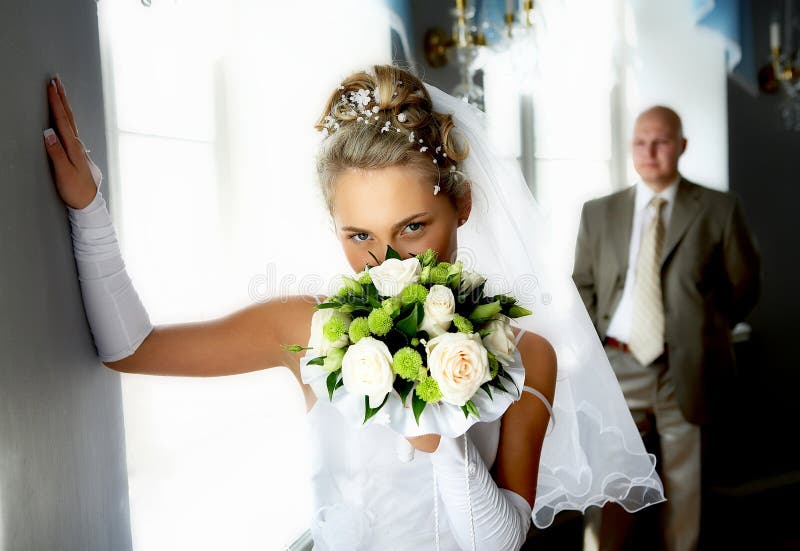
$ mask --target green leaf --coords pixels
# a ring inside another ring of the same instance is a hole
[[[498,372],[498,381],[500,376],[507,379],[513,384],[518,396],[520,395],[520,390],[515,382],[505,370],[501,367]]]
[[[369,405],[369,397],[365,395],[364,397],[365,403],[365,415],[363,423],[364,423],[377,413],[385,404],[387,401],[389,396],[388,392],[386,396],[380,405],[376,408],[371,408]]]
[[[466,299],[470,299],[470,301],[476,304],[480,302],[480,300],[484,298],[484,289],[488,281],[483,281],[476,286],[459,294],[459,299],[466,301]]]
[[[415,303],[409,314],[398,321],[395,325],[395,327],[404,333],[407,337],[411,338],[415,336],[418,330],[419,322],[421,321],[424,314],[424,309],[420,303]]]
[[[508,394],[510,394],[503,384],[499,377],[495,377],[493,380],[488,383],[489,384],[497,388]]]
[[[315,309],[322,309],[337,308],[341,307],[341,303],[337,302],[323,302],[325,303],[321,303],[314,306]]]
[[[337,378],[341,371],[334,371],[329,374],[326,380],[327,387],[329,396],[329,400],[332,401],[332,397],[333,393],[337,387]]]
[[[469,411],[466,405],[462,405],[461,408],[461,409],[464,414],[466,419],[469,415]]]
[[[397,391],[401,398],[401,402],[405,405],[408,394],[414,386],[414,381],[410,381],[406,380],[401,377],[396,377],[394,384],[394,387]]]
[[[320,366],[324,365],[325,356],[319,356],[308,361],[307,364],[310,365],[320,365]]]
[[[378,308],[382,307],[381,302],[378,297],[377,289],[373,284],[365,285],[367,293],[367,299],[370,305],[374,308]]]
[[[493,295],[492,300],[498,300],[502,305],[509,304],[516,304],[517,299],[508,295],[503,294]]]
[[[393,258],[400,260],[402,260],[401,256],[398,252],[391,248],[391,246],[387,245],[387,249],[385,257],[386,259]]]
[[[480,388],[484,390],[486,392],[489,397],[489,398],[493,400],[492,394],[490,389],[490,385],[487,381],[487,383],[482,384]]]
[[[445,284],[448,287],[452,290],[457,292],[460,285],[460,281],[461,275],[459,272],[454,274],[448,275]]]
[[[424,400],[417,396],[415,389],[412,395],[412,408],[416,423],[419,425],[419,418],[422,412],[425,408],[427,404]]]
[[[376,265],[382,264],[381,263],[375,255],[370,251],[367,252],[371,255],[370,256],[375,260]],[[371,265],[370,268],[372,267]]]
[[[466,408],[468,412],[475,416],[476,418],[480,419],[480,415],[478,410],[475,404],[470,400],[468,400],[465,405]]]

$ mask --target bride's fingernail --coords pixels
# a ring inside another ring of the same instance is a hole
[[[57,92],[58,89],[54,79],[51,79],[50,83],[55,91]]]
[[[56,143],[57,139],[56,135],[52,128],[48,128],[43,131],[44,138],[47,145],[52,145]]]

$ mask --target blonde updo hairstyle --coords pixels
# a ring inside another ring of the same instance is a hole
[[[407,70],[394,65],[374,65],[372,74],[360,71],[347,77],[331,95],[315,127],[319,132],[326,128],[326,117],[340,126],[323,139],[317,158],[317,173],[327,207],[332,214],[336,178],[347,169],[378,169],[393,166],[404,166],[416,169],[431,180],[431,194],[435,183],[439,183],[440,193],[448,197],[457,208],[468,189],[463,173],[450,169],[468,156],[468,145],[453,132],[455,128],[451,115],[434,112],[431,99],[421,80]],[[366,107],[372,117],[368,125],[358,118],[362,115],[353,112],[351,105],[343,100],[343,95],[365,89],[372,92],[377,90],[377,112],[371,111],[376,103],[373,95]],[[387,121],[391,124],[389,131],[380,132]],[[446,155],[434,153],[438,145]],[[421,146],[429,146],[427,152],[420,152]],[[433,162],[432,152],[436,157],[437,163]],[[408,139],[413,131],[414,140]]]

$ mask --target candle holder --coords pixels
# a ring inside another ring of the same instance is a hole
[[[779,107],[784,128],[800,132],[800,53],[793,42],[794,30],[800,28],[797,21],[792,15],[792,0],[785,0],[784,37],[781,36],[781,24],[776,18],[772,21],[769,28],[770,46],[770,63],[759,71],[759,87],[762,92],[770,94],[783,92],[784,98]]]
[[[522,46],[523,41],[526,45],[533,34],[534,22],[534,0],[506,0],[504,21],[493,24],[484,20],[480,26],[475,24],[475,6],[467,0],[455,0],[455,5],[450,11],[453,22],[450,34],[439,28],[428,29],[424,37],[424,50],[426,61],[431,67],[438,68],[446,66],[453,57],[458,64],[460,79],[452,94],[483,109],[483,89],[475,81],[475,77],[486,57],[487,35],[491,37],[491,50],[496,51],[507,50],[517,43]]]
[[[474,80],[476,69],[474,62],[479,57],[479,48],[486,45],[485,35],[474,25],[475,11],[474,6],[468,4],[466,0],[455,0],[455,6],[450,11],[453,23],[450,35],[440,28],[433,28],[427,31],[424,38],[424,46],[425,58],[429,65],[435,68],[440,68],[447,65],[451,55],[455,56],[459,69],[459,83],[453,90],[451,94],[483,109],[483,90]]]
[[[466,0],[456,0],[455,7],[450,10],[450,14],[453,19],[453,23],[450,35],[441,28],[432,28],[427,31],[424,37],[424,50],[426,60],[431,67],[438,68],[446,66],[449,61],[449,52],[452,48],[465,49],[486,45],[485,35],[474,25],[475,10],[473,6],[467,4]]]
[[[780,48],[773,48],[771,52],[771,63],[774,76],[785,96],[780,108],[781,116],[785,128],[800,132],[800,64],[795,56],[781,53]]]

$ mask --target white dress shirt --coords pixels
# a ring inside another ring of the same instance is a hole
[[[668,186],[657,194],[641,180],[636,183],[634,212],[630,242],[628,267],[622,296],[608,326],[607,335],[627,344],[629,338],[632,321],[635,279],[637,259],[642,236],[655,213],[655,206],[648,204],[655,194],[667,200],[661,211],[665,232],[670,220],[680,176]]]

